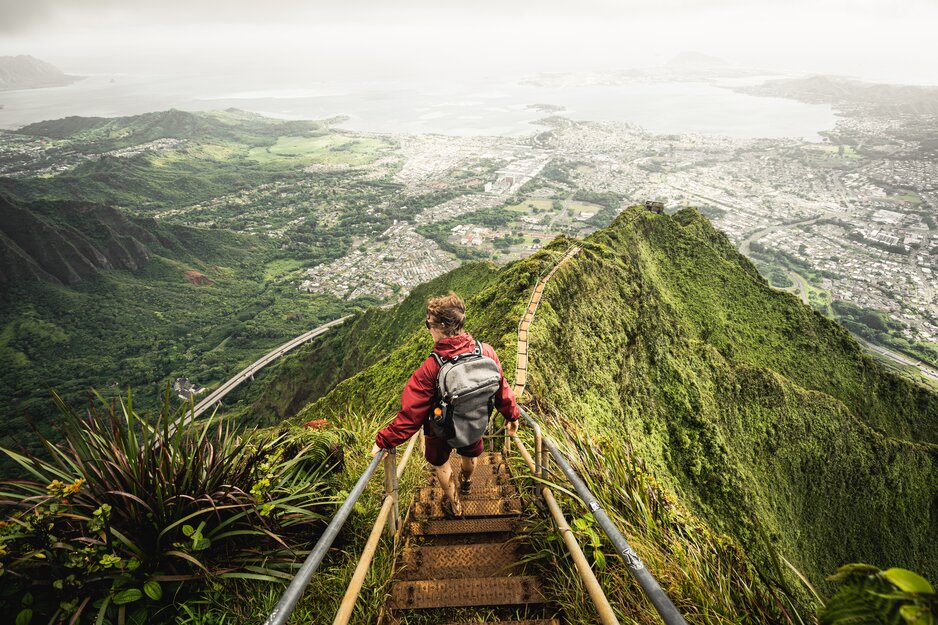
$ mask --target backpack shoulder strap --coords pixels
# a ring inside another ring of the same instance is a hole
[[[473,353],[478,356],[484,355],[483,354],[483,350],[481,341],[476,340],[476,344],[475,349]]]
[[[440,367],[442,368],[443,366],[447,361],[447,359],[445,359],[436,352],[432,350],[431,355]]]

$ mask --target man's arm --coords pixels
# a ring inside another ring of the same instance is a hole
[[[376,449],[389,449],[398,446],[407,440],[417,432],[423,424],[431,409],[435,394],[435,376],[431,375],[429,362],[425,361],[411,376],[402,392],[401,409],[388,426],[378,432],[372,454],[377,453]],[[435,363],[431,358],[427,361]]]

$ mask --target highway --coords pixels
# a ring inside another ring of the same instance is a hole
[[[795,283],[798,289],[801,300],[806,305],[810,305],[807,284],[803,277],[796,273],[791,271],[787,272],[787,274],[790,279]]]
[[[272,350],[225,382],[201,401],[195,405],[193,411],[187,414],[180,425],[185,425],[196,419],[207,410],[219,402],[229,393],[246,380],[253,377],[258,371],[287,353],[348,320],[353,315],[349,315],[322,325],[294,338]],[[177,426],[172,426],[170,430],[170,436],[174,433]]]
[[[890,359],[902,365],[915,367],[919,370],[921,374],[933,380],[938,381],[938,371],[926,364],[912,357],[906,355],[869,342],[854,333],[854,338],[860,343],[870,350],[874,352]]]

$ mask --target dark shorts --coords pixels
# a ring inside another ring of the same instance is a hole
[[[431,465],[438,466],[444,465],[448,460],[453,449],[444,439],[433,436],[425,435],[425,458]],[[484,450],[483,440],[480,438],[476,443],[455,449],[458,455],[465,457],[477,457],[481,455]]]

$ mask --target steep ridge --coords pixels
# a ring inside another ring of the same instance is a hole
[[[559,418],[571,436],[591,428],[616,434],[712,526],[737,538],[758,561],[764,534],[787,559],[818,583],[844,561],[868,561],[882,565],[903,565],[935,575],[936,544],[931,539],[936,529],[938,397],[896,378],[863,353],[846,331],[799,303],[795,297],[769,289],[753,268],[701,215],[687,209],[672,218],[643,215],[629,228],[623,219],[591,238],[592,249],[576,260],[577,271],[558,275],[549,312],[541,316],[532,337],[534,395]]]
[[[138,270],[148,261],[154,251],[182,257],[191,255],[184,241],[191,230],[177,226],[164,226],[151,219],[130,217],[114,207],[85,202],[48,202],[22,203],[0,196],[0,284],[35,280],[74,285],[104,269]]]
[[[85,203],[65,203],[37,205],[29,207],[10,201],[0,196],[0,285],[23,279],[36,279],[65,284],[75,284],[102,269],[118,268],[136,270],[150,258],[147,244],[162,245],[156,236],[113,208]]]
[[[322,127],[321,123],[309,121],[279,121],[273,122],[258,115],[230,108],[225,114],[200,112],[196,113],[170,109],[170,110],[116,118],[81,117],[75,116],[39,122],[25,126],[15,132],[20,134],[59,139],[79,139],[90,142],[98,142],[100,146],[110,149],[161,139],[176,139],[194,141],[208,137],[243,140],[247,137],[260,144],[268,143],[279,135],[316,130]]]
[[[744,557],[760,572],[773,568],[778,553],[823,588],[823,577],[845,562],[866,561],[879,566],[905,566],[935,576],[938,548],[932,539],[938,529],[938,447],[938,396],[895,377],[866,356],[845,330],[802,305],[795,297],[771,289],[752,266],[704,217],[689,209],[668,217],[633,208],[623,213],[610,228],[594,233],[548,288],[531,335],[527,392],[542,418],[551,420],[555,436],[623,448],[639,458],[684,508],[743,549]],[[557,260],[570,241],[558,240],[537,255],[502,269],[497,278],[468,300],[468,331],[498,348],[506,373],[514,369],[515,330],[537,276]],[[394,414],[403,383],[429,350],[429,339],[418,330],[401,335],[400,346],[303,409],[295,419],[340,418],[350,411]],[[610,466],[580,467],[598,481],[614,479]],[[602,502],[610,509],[629,505],[624,499]],[[680,536],[657,536],[650,539],[666,545]]]

